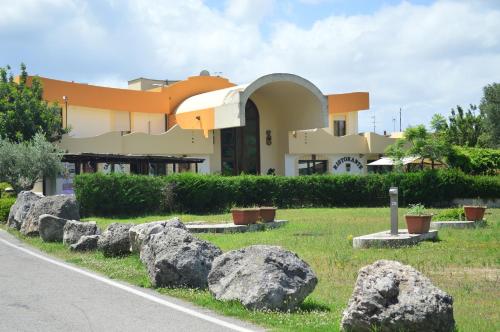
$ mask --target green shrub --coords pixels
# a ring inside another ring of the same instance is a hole
[[[246,207],[258,205],[274,205],[281,208],[360,206],[387,206],[389,201],[388,191],[391,186],[398,186],[400,206],[419,203],[429,206],[448,204],[455,198],[500,198],[500,177],[484,176],[471,176],[455,170],[429,170],[420,172],[409,173],[371,174],[365,176],[343,175],[324,175],[291,177],[246,175],[230,177],[215,175],[202,175],[189,173],[175,174],[164,177],[154,177],[137,175],[111,174],[107,175],[100,173],[78,175],[75,180],[75,192],[84,215],[127,215],[148,214],[162,211],[171,212],[204,213],[225,211],[234,206]]]
[[[451,167],[457,168],[468,174],[479,175],[479,174],[488,175],[494,175],[500,173],[500,150],[496,149],[471,148],[454,146],[448,158],[448,162]]]
[[[5,197],[12,197],[13,195],[9,193],[5,193],[5,189],[9,188],[12,186],[9,184],[4,182],[0,182],[0,198]]]
[[[464,211],[462,207],[458,208],[455,208],[443,210],[433,217],[433,220],[438,221],[448,221],[465,220],[465,215]]]
[[[0,198],[0,223],[3,223],[7,221],[11,206],[14,204],[16,199],[12,197],[7,197],[9,198]]]
[[[85,215],[132,215],[157,212],[159,210],[161,198],[160,192],[164,184],[164,178],[135,175],[118,174],[108,175],[101,173],[95,173],[93,174],[84,174],[80,175],[75,178],[75,192],[81,207],[81,213]]]

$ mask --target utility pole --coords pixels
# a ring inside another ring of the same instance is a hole
[[[400,106],[399,115],[399,130],[401,133],[402,129],[402,121],[401,112],[401,108]]]
[[[374,114],[371,118],[373,119],[373,131],[375,134],[376,130],[376,118]]]
[[[396,126],[396,118],[392,118],[393,124],[393,132],[397,131],[395,130]]]

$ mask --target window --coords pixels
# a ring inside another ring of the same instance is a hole
[[[299,175],[324,174],[327,173],[327,160],[299,160]]]
[[[153,162],[152,161],[149,165],[149,174],[152,175],[158,176],[165,175],[167,174],[166,165],[165,163]]]
[[[334,126],[334,136],[345,136],[346,134],[346,121],[344,120],[334,120],[333,124]]]
[[[345,166],[345,168],[346,172],[350,172],[351,170],[351,164],[350,163],[346,163]]]

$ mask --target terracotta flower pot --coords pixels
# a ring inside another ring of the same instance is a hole
[[[232,208],[231,211],[233,219],[233,223],[236,225],[242,225],[255,224],[257,221],[260,215],[260,210],[257,208]]]
[[[277,208],[275,207],[260,207],[260,216],[263,222],[270,222],[274,221],[276,213]]]
[[[432,215],[405,215],[406,224],[407,224],[408,233],[413,234],[418,234],[427,233],[429,230],[432,217]]]
[[[485,206],[464,206],[464,211],[466,218],[466,220],[471,221],[482,221],[487,207]]]

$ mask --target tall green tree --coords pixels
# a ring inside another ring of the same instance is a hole
[[[484,146],[494,148],[500,148],[500,83],[494,83],[484,87],[483,92],[484,94],[479,107],[483,116],[484,130],[485,128],[484,134],[480,138]]]
[[[21,190],[31,190],[36,182],[46,176],[55,176],[58,172],[62,171],[62,166],[61,161],[63,152],[53,144],[47,141],[43,134],[37,132],[31,140],[17,143],[6,139],[0,139],[0,182],[8,182],[18,194]]]
[[[449,120],[448,130],[446,136],[451,144],[462,146],[473,147],[478,146],[478,140],[483,131],[483,117],[481,113],[477,111],[477,106],[471,104],[469,108],[466,112],[461,106],[457,106],[456,110],[452,108]]]
[[[28,141],[34,138],[36,133],[42,133],[48,141],[55,141],[68,131],[62,127],[61,108],[56,104],[49,104],[43,98],[43,89],[41,81],[36,77],[31,80],[31,84],[28,84],[28,75],[25,64],[21,64],[20,69],[20,73],[18,83],[14,78],[9,66],[4,68],[0,66],[0,137],[6,139],[16,142]]]

